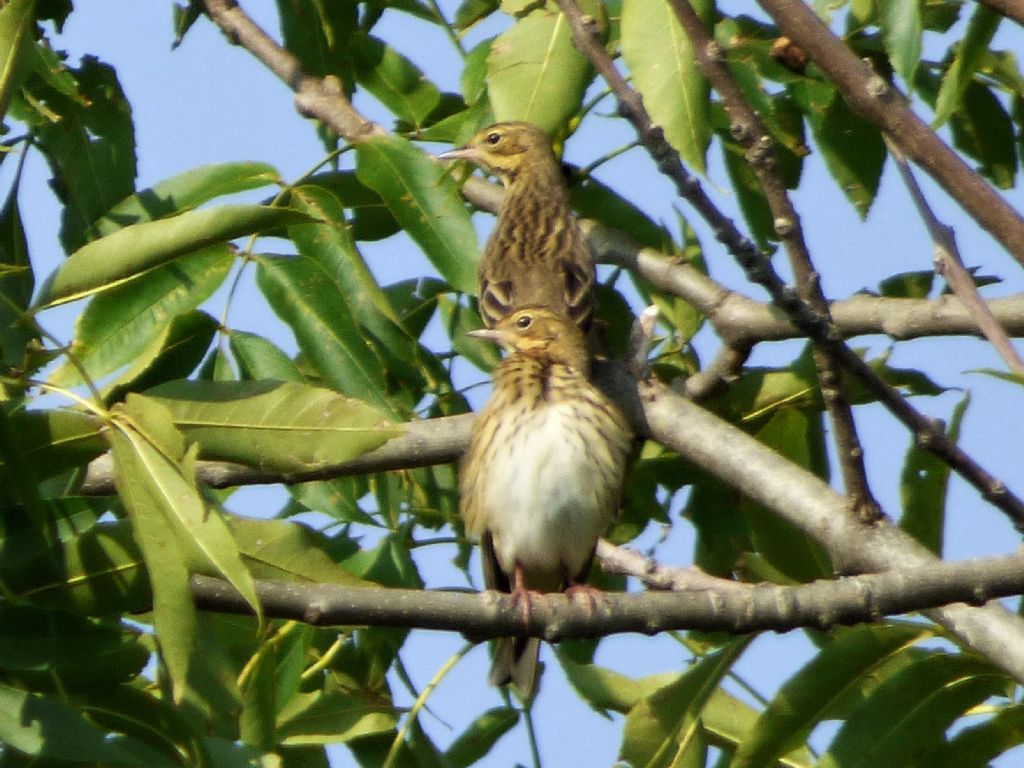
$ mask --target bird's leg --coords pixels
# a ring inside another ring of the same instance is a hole
[[[532,600],[536,597],[541,597],[541,593],[526,587],[523,569],[520,563],[516,561],[515,566],[513,580],[513,587],[510,594],[514,603],[520,603],[525,623],[529,625],[532,615]]]

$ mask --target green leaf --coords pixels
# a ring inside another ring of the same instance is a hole
[[[737,747],[743,743],[752,731],[759,716],[760,712],[749,704],[719,688],[710,697],[702,712],[702,723],[711,743],[734,755]],[[777,763],[768,763],[785,768],[813,768],[816,764],[813,754],[805,745],[782,756]]]
[[[381,196],[361,182],[354,171],[334,171],[313,175],[303,187],[307,189],[315,185],[331,192],[350,213],[347,217],[352,228],[352,235],[356,241],[374,241],[386,238],[400,231],[400,227],[391,213]]]
[[[906,84],[914,83],[914,74],[921,57],[923,26],[921,0],[887,0],[879,4],[879,23],[881,28],[883,43],[896,71]]]
[[[877,193],[886,152],[880,133],[875,127],[854,113],[831,85],[807,81],[792,87],[793,94],[810,123],[813,136],[821,151],[830,174],[861,216],[865,217]]]
[[[995,715],[982,724],[963,730],[929,757],[929,768],[986,768],[1001,755],[1020,745],[1024,739],[1024,705],[1015,704],[997,711]]]
[[[192,311],[175,317],[166,327],[164,333],[150,344],[123,373],[104,387],[103,393],[107,403],[123,400],[128,391],[140,392],[171,380],[183,379],[191,375],[202,361],[220,327],[219,322],[205,312]]]
[[[130,225],[166,218],[195,208],[217,197],[235,194],[269,185],[282,183],[280,176],[272,165],[253,162],[228,162],[201,166],[171,177],[121,200],[94,223],[93,230],[100,238]]]
[[[757,552],[780,573],[797,582],[807,582],[832,576],[833,570],[828,555],[815,540],[786,521],[769,513],[761,506],[745,498],[740,503],[740,508],[746,517],[752,540]],[[754,434],[758,440],[789,460],[827,480],[827,461],[821,415],[789,407],[784,407],[777,410],[763,427]]]
[[[820,763],[821,768],[865,768],[882,764],[907,765],[927,757],[928,753],[944,745],[946,729],[969,710],[989,697],[1004,693],[1008,682],[1006,675],[987,662],[966,656],[936,652],[889,677],[851,714]],[[908,698],[907,691],[913,691],[913,696]]]
[[[892,675],[914,658],[906,653],[916,643],[931,636],[932,632],[925,627],[906,625],[888,625],[876,627],[865,626],[842,630],[809,662],[786,682],[764,710],[743,742],[735,752],[733,768],[757,768],[774,764],[778,758],[805,744],[810,733],[821,721],[838,716],[836,711],[840,704],[861,691],[864,685],[874,679],[876,683],[883,669]]]
[[[607,226],[620,229],[641,245],[657,249],[665,249],[671,242],[671,235],[665,227],[659,225],[635,204],[590,175],[580,184],[571,185],[569,190],[573,209],[581,218],[592,218]]]
[[[50,278],[39,299],[38,308],[45,309],[117,287],[155,268],[200,249],[264,230],[310,220],[306,215],[292,210],[258,205],[232,205],[187,212],[165,219],[131,225],[85,245],[69,257]]]
[[[60,409],[45,410],[44,409],[14,412],[8,418],[18,437],[18,449],[23,459],[33,468],[38,479],[45,479],[75,467],[81,467],[106,450],[106,444],[101,435],[101,426],[97,419],[82,412]]]
[[[634,679],[610,669],[594,664],[580,664],[569,658],[567,654],[558,651],[557,657],[570,683],[579,695],[593,708],[604,715],[609,710],[625,714],[635,706],[640,700],[677,681],[681,677],[681,673],[667,673]]]
[[[255,578],[272,579],[281,581],[342,584],[350,586],[372,586],[338,564],[331,550],[332,543],[326,536],[300,523],[283,520],[257,520],[233,516],[227,520],[238,547]]]
[[[85,615],[105,615],[148,610],[153,605],[149,584],[138,547],[133,538],[129,522],[123,520],[112,523],[100,523],[82,532],[74,532],[62,539],[63,551],[54,553],[53,548],[40,542],[38,536],[20,535],[6,538],[0,559],[0,569],[4,582],[19,595],[30,598],[33,602]],[[56,555],[61,560],[59,574],[52,574],[50,567]]]
[[[495,118],[499,120],[524,120],[535,124],[552,134],[562,127],[578,111],[591,77],[591,67],[588,61],[573,45],[568,22],[560,12],[541,7],[522,18],[494,40],[488,60],[487,88]]]
[[[376,37],[361,34],[351,37],[350,46],[356,80],[397,116],[418,129],[442,99],[438,88],[426,78],[421,70],[399,52]]]
[[[359,399],[379,408],[383,413],[396,418],[401,415],[399,404],[388,397],[386,391],[386,373],[384,362],[368,344],[346,305],[341,287],[336,282],[336,276],[311,257],[300,256],[292,258],[264,257],[259,260],[257,283],[271,307],[290,327],[305,358],[327,384],[338,391]]]
[[[901,477],[901,496],[903,513],[900,522],[900,527],[941,558],[943,548],[943,533],[945,525],[946,503],[951,467],[945,462],[913,441],[907,453]],[[955,407],[946,435],[954,445],[958,440],[963,418],[971,397],[967,394]]]
[[[18,201],[18,192],[20,185],[20,174],[17,174],[0,214],[0,360],[5,366],[20,367],[24,365],[26,350],[31,341],[38,338],[34,329],[26,322],[25,311],[29,307],[34,286],[34,276]],[[12,7],[13,3],[0,8],[0,17]]]
[[[218,511],[209,508],[195,483],[195,445],[186,451],[183,437],[175,430],[169,413],[158,403],[133,393],[123,405],[116,408],[110,436],[118,491],[129,512],[150,576],[154,599],[154,621],[160,646],[172,677],[176,702],[185,694],[196,633],[196,615],[188,580],[191,572],[204,571],[227,579],[256,611],[260,610],[251,576],[243,564],[236,545]]]
[[[336,299],[351,317],[365,345],[379,358],[392,390],[401,387],[408,390],[410,405],[422,397],[426,383],[425,376],[445,379],[447,375],[434,354],[425,348],[405,329],[385,292],[381,289],[352,239],[352,231],[344,225],[344,213],[337,199],[328,192],[316,187],[301,187],[293,191],[292,205],[327,223],[289,227],[289,235],[300,253],[314,261],[328,277],[330,288],[336,291]]]
[[[475,230],[455,184],[443,169],[403,139],[395,136],[373,137],[357,145],[357,175],[360,181],[378,193],[401,226],[420,246],[440,273],[455,290],[473,294],[476,289],[476,267],[479,256],[478,244]]]
[[[879,282],[879,292],[881,296],[896,298],[910,298],[923,299],[928,297],[934,283],[935,275],[935,270],[924,270],[895,274]]]
[[[397,722],[397,716],[392,707],[363,698],[357,692],[347,692],[343,694],[331,692],[299,693],[292,697],[278,714],[277,737],[280,743],[290,745],[305,745],[335,743],[393,731]]]
[[[520,717],[518,710],[511,707],[496,707],[488,710],[477,717],[451,744],[444,754],[446,764],[454,768],[467,768],[479,761],[490,752],[496,742],[519,723]]]
[[[17,675],[23,680],[30,679],[40,683],[58,680],[63,690],[82,690],[127,682],[140,673],[148,660],[150,652],[132,632],[125,631],[114,623],[96,623],[77,615],[30,605],[5,605],[0,608],[0,668]]]
[[[627,715],[619,758],[633,765],[655,768],[687,764],[679,761],[690,759],[687,753],[703,749],[703,737],[700,719],[702,709],[721,681],[749,643],[749,639],[740,639],[703,659],[676,681],[667,685],[639,702]]]
[[[936,103],[932,127],[937,128],[944,124],[961,106],[965,94],[981,62],[985,56],[1001,20],[1002,15],[980,3],[972,15],[962,39],[959,43],[952,62],[943,77]]]
[[[745,221],[755,242],[764,251],[771,247],[770,242],[779,240],[774,228],[774,219],[760,182],[746,158],[743,147],[725,132],[720,133],[722,153],[727,172]]]
[[[1018,164],[1015,143],[1015,131],[1011,117],[989,88],[977,82],[970,82],[962,98],[962,107],[951,116],[950,125],[955,145],[964,152],[980,162],[979,173],[989,179],[999,188],[1008,189],[1014,185]]]
[[[32,32],[34,28],[35,6],[34,0],[12,0],[0,7],[0,120],[5,115],[12,95],[31,70],[31,60],[33,49]]]
[[[241,463],[273,471],[306,471],[330,466],[350,460],[401,434],[404,425],[390,423],[379,411],[362,402],[339,395],[332,391],[299,383],[266,380],[237,382],[181,381],[168,383],[146,393],[146,399],[161,404],[188,439],[198,443],[202,457]]]
[[[133,364],[130,373],[136,374],[153,359],[170,332],[169,324],[178,316],[199,306],[222,284],[234,262],[234,255],[228,247],[221,245],[208,247],[151,270],[128,283],[121,284],[96,296],[78,316],[70,352],[89,378],[94,381],[110,374],[129,363]],[[48,381],[56,387],[82,383],[82,374],[78,367],[67,361],[52,373]]]
[[[54,78],[44,78],[46,85],[33,85],[32,100],[46,105],[47,114],[35,112],[20,116],[31,126],[54,174],[53,186],[64,205],[60,235],[65,251],[72,252],[92,237],[91,225],[118,202],[134,192],[136,165],[134,128],[130,108],[113,68],[87,55],[79,68],[70,70],[74,77],[66,80],[66,85],[77,81],[77,89],[70,93],[59,90],[65,84]],[[55,70],[64,71],[54,56]]]
[[[0,683],[0,743],[13,750],[48,761],[97,762],[103,764],[130,765],[148,765],[106,738],[106,731],[98,727],[69,705],[57,698],[31,693]]]
[[[706,170],[705,158],[711,135],[711,123],[709,115],[709,88],[699,70],[691,43],[667,2],[651,3],[646,0],[623,0],[621,16],[621,52],[632,76],[634,87],[642,94],[644,105],[653,121],[663,129],[665,136],[687,164],[701,173]]]
[[[234,331],[229,334],[229,346],[238,366],[241,377],[249,380],[272,379],[287,381],[304,382],[305,379],[293,360],[282,350],[264,337],[240,331]]]

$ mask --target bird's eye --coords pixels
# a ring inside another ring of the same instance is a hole
[[[521,330],[529,328],[532,323],[532,317],[529,315],[521,315],[516,321],[516,327]]]
[[[490,145],[496,145],[501,139],[501,134],[498,132],[492,132],[487,135],[486,140]]]

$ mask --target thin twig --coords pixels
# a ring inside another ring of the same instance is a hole
[[[846,346],[836,328],[823,316],[801,299],[797,292],[780,278],[769,261],[750,239],[741,234],[730,219],[717,209],[694,177],[683,167],[678,154],[665,139],[662,130],[653,124],[638,94],[630,88],[600,41],[599,31],[594,20],[583,15],[574,0],[557,0],[569,22],[575,44],[587,56],[609,84],[619,101],[619,112],[636,127],[640,140],[665,175],[675,182],[679,194],[693,206],[713,228],[717,239],[723,243],[745,271],[749,279],[765,288],[776,305],[785,312],[796,327],[811,340],[829,347],[845,368],[860,380],[874,398],[910,429],[919,445],[939,457],[978,490],[985,499],[1008,515],[1020,530],[1024,530],[1024,502],[1009,491],[1006,484],[991,474],[949,439],[940,423],[921,414],[895,389],[878,376],[858,355]]]
[[[1024,218],[979,175],[951,150],[929,126],[913,112],[892,86],[888,83],[829,29],[805,0],[759,0],[759,4],[773,19],[783,35],[791,39],[822,69],[853,110],[893,138],[906,155],[933,177],[979,224],[1004,246],[1013,258],[1024,266]]]
[[[980,295],[974,281],[964,265],[958,250],[953,229],[938,220],[924,196],[903,153],[886,135],[885,140],[903,181],[926,227],[933,242],[935,264],[938,272],[943,275],[953,291],[970,311],[982,332],[1012,371],[1024,374],[1024,362],[1011,343],[1008,336]]]
[[[723,106],[731,121],[731,134],[744,149],[747,160],[760,184],[773,217],[775,231],[787,252],[800,297],[830,324],[829,308],[805,240],[799,216],[787,192],[785,183],[779,171],[773,139],[748,103],[726,64],[723,50],[708,34],[693,8],[682,0],[669,0],[669,4],[690,41],[698,67],[714,89],[720,94]],[[866,521],[874,520],[881,514],[868,482],[864,461],[864,453],[853,417],[851,400],[843,383],[841,362],[829,345],[815,343],[812,350],[820,391],[832,425],[844,486],[857,516]]]

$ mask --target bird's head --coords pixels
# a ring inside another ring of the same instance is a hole
[[[463,147],[439,154],[439,159],[454,160],[467,160],[498,176],[507,186],[524,167],[532,163],[543,163],[545,167],[558,168],[548,135],[535,125],[525,122],[502,122],[490,126],[478,132]]]
[[[511,313],[498,322],[494,328],[477,330],[469,332],[472,337],[494,341],[511,352],[517,352],[586,370],[588,357],[586,341],[581,331],[569,317],[542,307],[526,307]]]

